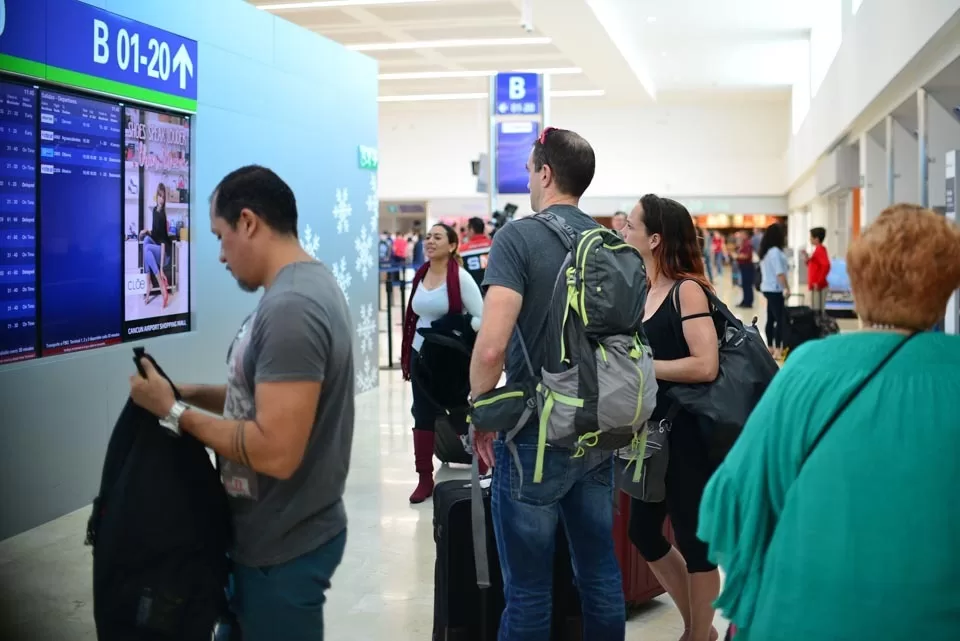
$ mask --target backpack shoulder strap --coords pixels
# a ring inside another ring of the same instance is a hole
[[[568,251],[574,251],[577,233],[563,218],[552,212],[548,208],[542,212],[535,214],[532,218],[545,225],[555,233]]]

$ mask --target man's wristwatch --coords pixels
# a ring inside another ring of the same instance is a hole
[[[181,434],[179,423],[182,415],[189,407],[181,401],[177,400],[171,408],[167,416],[160,419],[159,424],[177,435]]]

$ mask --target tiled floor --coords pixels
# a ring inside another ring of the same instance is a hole
[[[336,576],[327,607],[327,638],[357,640],[426,641],[432,630],[434,542],[432,536],[432,503],[412,507],[406,500],[415,483],[409,412],[410,392],[395,369],[381,371],[380,389],[359,397],[353,457],[346,498],[350,521],[349,540],[344,561]],[[69,641],[94,638],[90,589],[91,553],[82,545],[88,508],[0,543],[0,639],[20,641]],[[676,641],[682,631],[681,619],[666,596],[630,616],[627,638],[648,641]],[[441,479],[467,475],[466,469],[440,468],[437,477]],[[386,321],[381,318],[381,352],[386,351]],[[720,289],[728,301],[734,297],[728,285]],[[399,331],[396,326],[395,352],[399,352]],[[758,302],[758,315],[763,316],[762,302]],[[394,312],[394,324],[399,321],[399,312]]]

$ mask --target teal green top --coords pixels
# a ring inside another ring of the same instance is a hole
[[[723,568],[727,577],[716,606],[741,629],[734,641],[957,641],[960,637],[960,337],[928,332],[912,339],[869,384],[839,418],[800,471],[800,461],[835,408],[903,337],[892,333],[862,332],[815,341],[794,351],[750,417],[744,431],[708,485],[702,500],[698,536],[709,545],[712,560]]]

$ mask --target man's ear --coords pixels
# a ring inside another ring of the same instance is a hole
[[[543,168],[543,172],[542,176],[541,181],[544,187],[549,187],[552,183],[554,178],[552,170],[552,167],[544,163]]]
[[[259,228],[260,220],[258,216],[251,210],[247,208],[243,208],[241,211],[237,226],[238,231],[239,231],[249,238],[253,236]]]

